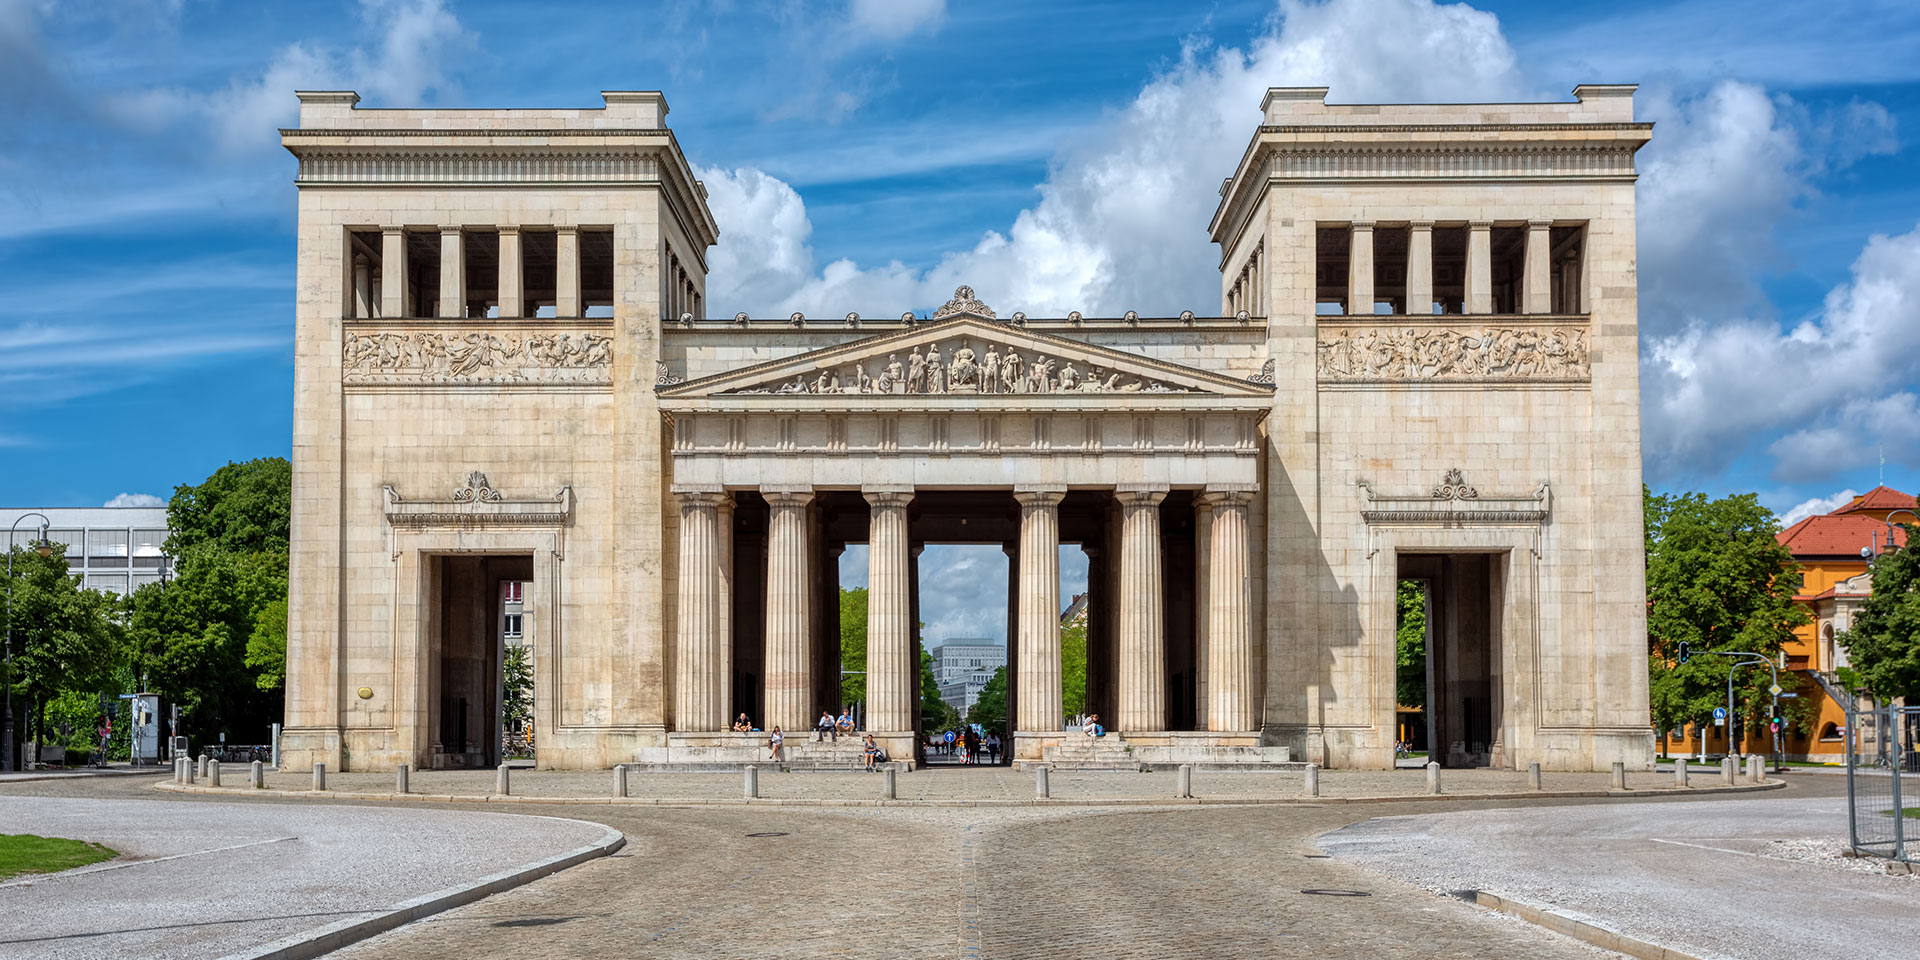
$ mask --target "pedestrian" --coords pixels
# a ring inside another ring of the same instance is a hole
[[[976,762],[980,745],[980,733],[969,725],[964,734],[965,757],[963,762],[971,764]]]
[[[776,725],[772,728],[769,740],[770,748],[769,760],[776,761],[781,760],[781,755],[784,739],[783,732],[780,726]]]
[[[830,737],[837,743],[838,729],[830,712],[824,708],[816,724],[814,737],[815,741],[825,741]]]
[[[881,752],[872,735],[865,735],[863,755],[866,770],[870,772],[874,771],[876,762],[881,756]]]
[[[1104,727],[1099,722],[1099,714],[1089,714],[1083,726],[1083,732],[1090,737],[1099,738],[1104,736],[1106,732]]]
[[[990,758],[991,765],[999,765],[999,755],[1001,747],[1001,742],[998,734],[989,734],[987,741],[987,748]]]

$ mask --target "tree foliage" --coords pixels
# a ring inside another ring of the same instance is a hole
[[[1879,702],[1902,697],[1910,704],[1920,701],[1920,540],[1915,540],[1920,526],[1904,525],[1909,547],[1880,554],[1871,565],[1873,583],[1871,596],[1855,617],[1851,628],[1837,638],[1845,647],[1856,682]]]
[[[934,672],[932,655],[922,645],[919,649],[920,673],[920,705],[923,731],[943,731],[959,726],[960,717],[957,711],[943,701],[940,696],[938,680]]]
[[[12,646],[11,673],[2,680],[11,685],[16,711],[24,712],[30,721],[16,724],[17,736],[30,736],[42,742],[47,707],[71,692],[96,701],[125,657],[124,631],[120,624],[120,600],[112,594],[81,588],[79,578],[69,574],[63,548],[44,558],[25,546],[12,547],[8,628]]]
[[[864,588],[841,589],[839,598],[840,622],[841,699],[843,703],[864,703],[866,689],[868,608],[868,590]]]
[[[1398,583],[1396,641],[1396,700],[1401,707],[1425,708],[1427,693],[1426,658],[1426,588],[1420,581],[1404,580]]]
[[[1063,713],[1069,717],[1082,716],[1086,711],[1087,651],[1087,621],[1083,618],[1077,618],[1061,627],[1062,665],[1062,701]]]
[[[507,647],[502,669],[503,685],[502,718],[506,729],[510,731],[522,731],[532,722],[532,708],[534,675],[528,646],[520,645]]]
[[[974,704],[969,710],[966,722],[980,726],[982,730],[992,732],[1005,732],[1007,728],[1008,708],[1008,692],[1007,667],[1003,666],[997,668],[993,675],[983,687]]]
[[[1652,711],[1655,724],[1662,731],[1687,723],[1710,722],[1714,706],[1725,704],[1727,675],[1737,658],[1711,655],[1715,651],[1752,651],[1775,659],[1796,628],[1809,622],[1807,611],[1792,600],[1798,585],[1798,568],[1788,550],[1774,538],[1780,529],[1775,517],[1751,493],[1712,499],[1701,493],[1647,494],[1644,501]],[[1736,711],[1750,722],[1765,717],[1772,700],[1765,691],[1773,673],[1758,665],[1735,673]],[[1807,704],[1795,702],[1793,719],[1804,726]],[[1687,642],[1693,655],[1688,663],[1679,663],[1679,644]],[[1782,675],[1782,688],[1795,687],[1798,678]]]

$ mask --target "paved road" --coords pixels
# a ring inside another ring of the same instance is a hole
[[[0,958],[113,958],[214,957],[343,920],[373,916],[403,901],[596,842],[607,833],[600,824],[496,814],[304,804],[162,802],[151,799],[21,796],[30,785],[69,790],[95,788],[125,796],[132,781],[76,781],[17,785],[0,794],[0,824],[6,832],[77,838],[105,843],[123,855],[110,862],[55,874],[19,877],[0,884]]]
[[[1674,804],[1598,805],[1506,811],[1497,817],[1458,813],[1419,814],[1370,820],[1332,832],[1318,842],[1338,858],[1435,890],[1482,889],[1584,918],[1623,933],[1704,957],[1805,959],[1840,952],[1865,957],[1915,956],[1918,949],[1909,918],[1920,899],[1920,876],[1888,876],[1877,862],[1839,858],[1845,831],[1844,784],[1836,778],[1801,776],[1786,794]]]

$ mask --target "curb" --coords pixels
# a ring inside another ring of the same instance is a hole
[[[368,918],[344,920],[284,938],[258,947],[226,955],[219,960],[308,960],[412,922],[537,880],[586,861],[614,853],[626,845],[625,835],[609,827],[599,841],[522,866],[499,872],[462,886],[452,887],[407,900],[384,912]],[[202,792],[224,793],[228,791],[201,787]]]
[[[34,772],[24,772],[16,774],[0,774],[0,786],[16,783],[62,780],[84,781],[92,779],[143,775],[169,775],[169,770],[150,766],[149,768],[96,770],[85,771],[73,770]]]
[[[1629,799],[1702,796],[1745,793],[1785,788],[1786,781],[1768,780],[1758,784],[1682,789],[1549,791],[1530,791],[1514,793],[1467,793],[1353,797],[1234,797],[1060,798],[1038,799],[988,798],[968,800],[926,799],[887,800],[883,799],[702,797],[672,798],[554,797],[511,795],[460,795],[232,788],[178,784],[165,781],[155,784],[156,790],[228,797],[256,797],[469,804],[598,805],[644,807],[758,806],[825,807],[1079,807],[1321,805],[1446,801],[1489,801],[1539,799]]]
[[[1470,890],[1458,892],[1463,899],[1601,948],[1644,960],[1701,960],[1693,955],[1638,939],[1592,923],[1484,891]]]

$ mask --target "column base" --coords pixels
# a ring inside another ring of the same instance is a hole
[[[797,770],[864,769],[864,732],[840,735],[837,739],[815,740],[812,730],[786,735],[779,761],[769,758],[768,731],[741,733],[729,731],[668,733],[665,747],[641,747],[630,763],[653,772],[717,772],[740,769],[750,765],[763,767],[778,766]],[[874,739],[890,763],[905,764],[905,769],[914,769],[914,735],[910,732],[873,732]]]
[[[1020,765],[1043,763],[1060,767],[1101,768],[1131,768],[1173,766],[1184,764],[1223,765],[1296,765],[1287,746],[1263,746],[1259,731],[1231,732],[1197,731],[1135,731],[1091,737],[1077,729],[1058,732],[1015,732],[1014,760]]]

